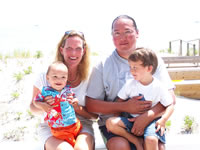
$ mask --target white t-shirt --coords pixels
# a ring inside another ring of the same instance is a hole
[[[156,104],[160,102],[163,106],[167,107],[169,105],[173,103],[173,101],[172,97],[167,88],[162,85],[158,79],[154,78],[152,82],[148,85],[144,85],[139,82],[133,78],[128,80],[119,92],[118,95],[118,97],[124,100],[126,100],[135,96],[139,96],[139,94],[142,94],[144,96],[145,100],[151,100],[152,102],[152,107],[156,105]],[[130,114],[134,117],[138,116],[138,114]]]
[[[132,78],[129,67],[128,60],[125,59],[119,56],[116,50],[109,57],[102,61],[97,65],[94,67],[92,72],[88,86],[87,92],[87,96],[92,98],[101,100],[106,101],[114,101],[119,91],[125,83],[126,79]],[[174,85],[171,80],[168,73],[164,63],[162,59],[158,56],[158,66],[156,71],[153,76],[160,80],[164,86],[165,84],[167,88],[168,89],[173,89]],[[110,114],[108,115],[100,114],[100,118],[98,122],[100,126],[105,125],[105,121],[110,117],[114,115]]]

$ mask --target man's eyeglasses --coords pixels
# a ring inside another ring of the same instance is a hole
[[[65,37],[67,35],[68,36],[72,35],[76,35],[76,34],[82,37],[83,39],[84,37],[84,36],[83,32],[72,30],[67,31],[65,33]]]
[[[114,38],[115,37],[128,36],[132,34],[134,32],[132,30],[128,30],[126,31],[121,33],[117,31],[114,31],[113,33]]]

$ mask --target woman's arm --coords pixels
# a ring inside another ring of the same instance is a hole
[[[31,112],[33,112],[35,114],[40,114],[44,112],[44,110],[43,112],[40,108],[36,107],[34,103],[34,99],[39,92],[40,94],[40,90],[34,86],[33,87],[33,93],[31,102],[30,107]]]
[[[52,109],[51,105],[54,101],[51,96],[49,96],[45,97],[44,102],[34,101],[36,100],[34,100],[36,96],[40,93],[40,91],[37,87],[33,86],[33,94],[31,104],[30,103],[30,108],[31,112],[33,112],[35,114],[39,114],[50,111]]]

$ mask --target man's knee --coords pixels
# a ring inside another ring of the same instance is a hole
[[[114,137],[110,139],[107,141],[107,148],[110,150],[124,150],[122,149],[127,150],[132,150],[130,149],[130,145],[128,141],[129,140],[124,139],[126,138],[118,137]]]

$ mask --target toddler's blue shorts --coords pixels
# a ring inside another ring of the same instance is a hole
[[[148,136],[154,136],[158,138],[161,142],[165,144],[166,142],[165,135],[164,133],[162,137],[161,134],[160,129],[157,133],[156,131],[156,127],[155,124],[156,126],[156,121],[160,119],[161,118],[158,118],[154,120],[145,128],[144,133],[144,139]],[[122,121],[126,127],[126,130],[131,133],[131,130],[133,126],[134,122],[131,122],[127,119],[129,118],[124,117],[120,117]]]

